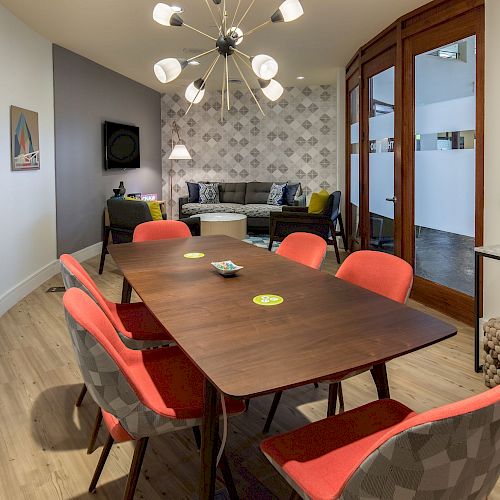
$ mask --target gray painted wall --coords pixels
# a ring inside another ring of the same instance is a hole
[[[322,188],[331,192],[337,188],[337,106],[335,85],[288,87],[278,102],[269,102],[259,90],[257,96],[267,116],[262,117],[249,92],[244,89],[233,90],[231,97],[232,110],[226,113],[224,123],[220,122],[221,92],[207,92],[202,102],[192,107],[189,114],[185,116],[188,104],[183,94],[164,94],[162,98],[164,199],[169,200],[170,173],[172,169],[174,216],[178,211],[178,198],[187,195],[186,181],[242,182],[257,181],[279,182],[300,181],[307,195]],[[171,148],[171,124],[175,120],[181,128],[181,135],[192,155],[192,161],[168,161]]]
[[[161,97],[159,93],[61,47],[53,45],[55,116],[56,160],[57,254],[74,252],[102,241],[102,217],[106,199],[113,195],[112,189],[123,179],[128,192],[156,193],[161,197],[162,187],[161,137]],[[140,126],[141,168],[137,170],[121,171],[105,171],[103,166],[102,125],[105,120]]]

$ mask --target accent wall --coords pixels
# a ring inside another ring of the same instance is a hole
[[[185,114],[189,104],[183,94],[164,94],[162,98],[162,140],[164,199],[170,200],[170,174],[172,170],[174,215],[178,215],[178,198],[187,195],[186,181],[238,182],[265,181],[273,182],[300,181],[307,195],[323,188],[332,193],[337,187],[337,91],[335,85],[288,87],[278,102],[269,102],[259,90],[257,96],[266,116],[262,115],[247,89],[237,89],[230,93],[232,108],[221,123],[221,92],[206,92],[204,100]],[[182,140],[186,143],[193,160],[171,162],[168,158],[171,151],[171,125],[174,120],[180,127]]]
[[[113,195],[113,190],[123,180],[128,193],[153,193],[161,195],[162,184],[161,175],[161,140],[160,93],[59,46],[53,46],[54,69],[54,89],[56,152],[57,232],[57,254],[70,253],[96,245],[95,253],[99,251],[98,245],[102,240],[103,214],[107,199]],[[105,121],[109,121],[138,126],[140,130],[141,168],[136,170],[103,170],[103,137],[102,126]]]
[[[0,247],[0,316],[34,289],[54,274],[56,254],[56,229],[54,151],[53,81],[52,72],[52,44],[29,28],[0,4],[0,64],[2,68],[0,80],[0,183],[2,191],[2,206],[1,225],[2,243]],[[10,105],[21,107],[38,113],[41,170],[11,172]]]

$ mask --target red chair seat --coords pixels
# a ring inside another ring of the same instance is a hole
[[[309,498],[317,500],[337,499],[348,479],[366,457],[367,453],[386,432],[389,428],[415,415],[413,411],[400,403],[392,400],[380,400],[352,410],[320,421],[288,433],[265,440],[261,445],[262,450],[273,464],[287,477],[297,490],[305,493]]]
[[[128,434],[125,430],[121,425],[116,417],[110,413],[106,412],[105,410],[101,409],[103,420],[108,430],[114,441],[119,443],[134,440],[134,438]]]
[[[126,304],[119,304],[106,301],[109,308],[112,313],[116,318],[117,326],[120,332],[129,337],[135,340],[149,340],[154,341],[159,339],[166,340],[172,340],[171,336],[158,320],[154,317],[142,302]]]

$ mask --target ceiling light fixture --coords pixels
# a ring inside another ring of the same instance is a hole
[[[234,56],[232,60],[237,71],[263,115],[265,114],[243,72],[237,59],[257,77],[258,83],[264,95],[272,101],[278,100],[284,92],[283,86],[273,78],[278,74],[279,65],[274,58],[266,54],[261,54],[251,57],[237,48],[249,36],[270,23],[291,22],[302,16],[304,12],[300,0],[285,0],[274,14],[265,22],[246,32],[241,27],[244,20],[254,4],[256,0],[250,0],[248,6],[237,22],[236,21],[243,0],[239,0],[230,21],[226,7],[227,0],[211,0],[216,7],[212,9],[210,0],[205,0],[206,5],[209,10],[218,32],[216,38],[186,23],[179,14],[183,12],[179,7],[175,7],[162,3],[157,4],[153,11],[153,19],[163,26],[184,27],[211,39],[215,44],[215,48],[203,52],[188,59],[172,58],[166,58],[155,64],[154,69],[155,75],[161,83],[168,83],[176,79],[188,65],[199,65],[198,59],[206,55],[216,52],[216,56],[203,76],[192,82],[186,90],[185,96],[190,104],[186,112],[188,113],[193,104],[197,104],[203,100],[206,84],[221,58],[223,63],[221,121],[224,117],[224,109],[231,110],[229,86],[234,79],[229,76],[229,57]]]

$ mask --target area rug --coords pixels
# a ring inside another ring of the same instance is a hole
[[[245,242],[253,245],[258,247],[267,249],[269,244],[269,236],[267,235],[249,235],[246,239],[242,240]],[[280,244],[279,242],[274,242],[273,245],[273,251],[276,251]]]

